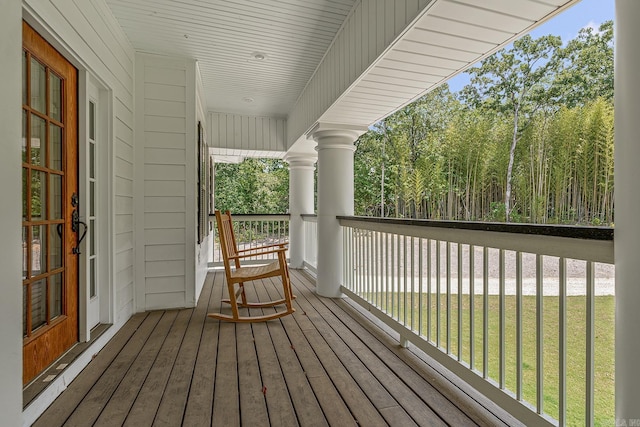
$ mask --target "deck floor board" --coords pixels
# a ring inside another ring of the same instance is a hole
[[[226,293],[224,274],[218,270],[209,272],[197,308],[172,311],[157,311],[136,315],[127,323],[36,422],[37,426],[82,425],[179,426],[247,426],[464,425],[476,424],[461,409],[429,382],[428,368],[421,367],[418,359],[402,357],[402,348],[356,309],[344,301],[321,298],[315,294],[313,280],[301,272],[291,271],[296,311],[293,315],[263,323],[235,325],[206,317],[207,312],[228,312],[231,308],[219,301]],[[274,299],[282,292],[277,279],[266,279],[254,286],[246,286],[249,299]],[[273,312],[273,308],[249,310],[254,315]]]

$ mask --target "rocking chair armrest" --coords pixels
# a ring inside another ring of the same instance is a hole
[[[270,250],[244,254],[240,254],[233,256],[229,256],[229,259],[239,259],[252,257],[254,256],[270,254],[275,253],[282,253],[286,252],[287,248],[278,248],[276,249]]]
[[[253,247],[254,248],[242,249],[235,251],[240,254],[241,253],[252,251],[261,250],[266,248],[279,247],[285,246],[288,245],[288,242],[281,242],[283,243],[279,243],[261,246]]]

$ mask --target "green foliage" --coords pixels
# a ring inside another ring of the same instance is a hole
[[[238,164],[216,164],[214,184],[215,188],[215,199],[216,209],[225,210],[229,209],[236,214],[243,214],[286,213],[288,209],[288,199],[289,175],[288,167],[284,161],[273,159],[248,159]]]

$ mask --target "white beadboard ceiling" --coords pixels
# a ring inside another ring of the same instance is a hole
[[[260,116],[286,117],[319,63],[353,5],[354,0],[105,0],[136,50],[146,52],[194,58],[198,60],[209,110]],[[265,60],[259,61],[253,57],[257,53],[265,54]],[[249,97],[254,102],[245,102]]]
[[[367,126],[395,111],[541,23],[580,0],[195,0],[105,0],[137,51],[195,58],[199,63],[208,110],[247,116],[287,118],[288,146],[297,140],[304,152],[313,148],[302,134],[316,122]],[[254,59],[256,52],[266,57],[261,61]]]

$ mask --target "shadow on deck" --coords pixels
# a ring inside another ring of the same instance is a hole
[[[193,309],[154,311],[135,315],[128,322],[47,410],[34,425],[47,427],[63,425],[202,426],[268,425],[277,426],[299,425],[366,426],[389,425],[505,425],[499,419],[472,399],[460,395],[460,391],[428,364],[426,357],[411,349],[401,349],[395,336],[346,300],[319,298],[313,291],[314,281],[300,271],[292,271],[296,314],[265,323],[247,324],[224,323],[206,317],[206,312],[219,310],[224,286],[224,272],[212,271],[208,276],[197,307]],[[255,290],[265,298],[278,292],[273,282],[264,279],[264,286],[256,285]]]

